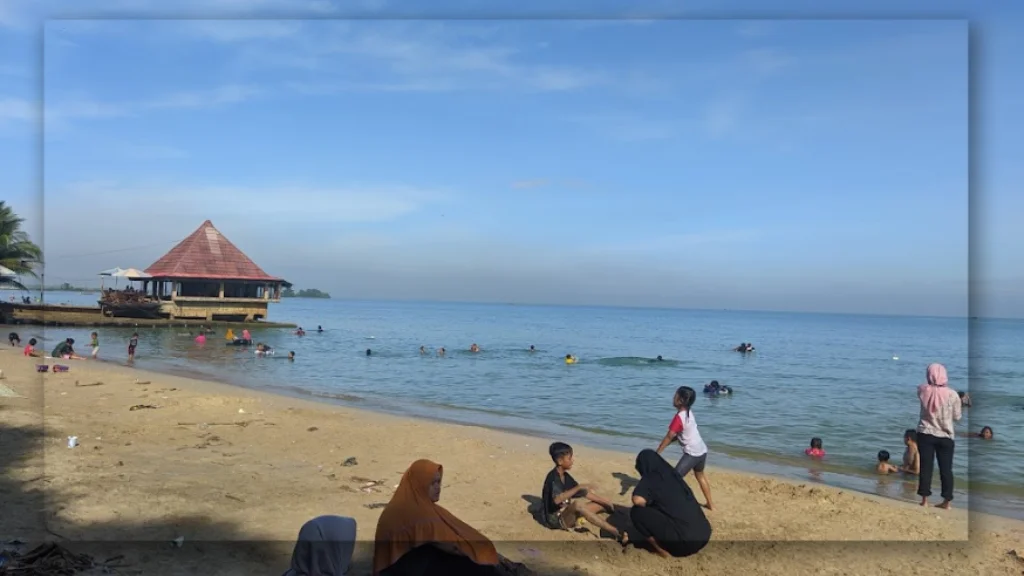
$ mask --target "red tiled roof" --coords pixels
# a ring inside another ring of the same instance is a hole
[[[268,281],[281,281],[282,279],[268,275],[215,228],[210,220],[206,220],[198,229],[144,271],[157,278],[202,278],[228,280]]]

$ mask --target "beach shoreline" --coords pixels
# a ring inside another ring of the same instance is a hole
[[[36,374],[37,359],[22,358],[16,348],[0,351],[3,383],[20,397],[0,397],[4,439],[4,499],[14,494],[33,495],[13,502],[15,513],[0,522],[0,536],[34,542],[59,534],[71,541],[117,541],[134,550],[141,541],[167,543],[181,535],[189,542],[238,541],[283,543],[248,559],[249,568],[216,573],[249,573],[257,563],[270,575],[287,566],[288,545],[304,521],[319,514],[338,513],[358,519],[360,541],[370,541],[379,510],[365,505],[386,503],[401,473],[415,458],[428,457],[446,466],[442,504],[492,538],[505,555],[535,565],[543,573],[621,574],[678,572],[683,567],[696,573],[731,573],[747,565],[753,573],[818,574],[824,566],[856,567],[856,572],[869,573],[910,561],[905,546],[939,546],[953,557],[935,551],[907,566],[905,574],[930,565],[927,574],[962,573],[978,561],[993,574],[1021,572],[1009,550],[1024,552],[1024,522],[963,510],[937,511],[906,502],[814,484],[708,467],[718,509],[708,514],[716,533],[711,546],[696,558],[663,562],[637,549],[624,556],[609,542],[591,536],[548,531],[535,524],[527,505],[551,463],[546,452],[550,440],[470,425],[420,420],[228,384],[135,369],[109,362],[64,361],[72,370],[64,374]],[[627,503],[634,455],[578,445],[576,477],[609,494],[616,502]],[[186,556],[163,551],[147,574],[176,573]],[[774,545],[796,546],[824,541],[799,569],[792,566],[790,554]],[[880,551],[867,556],[839,541],[869,543]],[[368,548],[358,548],[355,574],[366,573]],[[384,481],[367,490],[352,477]],[[67,448],[67,436],[78,436],[78,447]],[[359,461],[354,467],[342,464],[350,456]]]
[[[302,388],[277,385],[246,385],[245,379],[174,367],[146,365],[144,359],[142,371],[215,383],[258,393],[287,397],[326,405],[346,407],[354,410],[453,425],[475,427],[539,439],[557,438],[614,453],[635,455],[640,449],[656,446],[661,437],[644,438],[642,444],[637,436],[610,437],[585,427],[555,426],[556,432],[531,429],[532,422],[515,416],[507,419],[523,421],[501,425],[491,413],[480,409],[444,406],[448,413],[437,408],[410,403],[398,408],[377,403],[363,391],[356,393],[316,393]],[[897,474],[884,476],[863,472],[857,472],[822,461],[798,462],[802,457],[760,459],[748,457],[717,449],[714,441],[707,441],[713,454],[714,468],[795,483],[810,483],[900,502],[917,504],[916,479]],[[972,511],[1015,520],[1024,520],[1024,508],[1018,496],[997,492],[980,494],[971,500],[963,478],[957,478],[956,496],[961,506]],[[130,370],[134,373],[141,370],[118,360],[100,359],[103,364],[114,369]],[[480,417],[476,419],[458,418],[466,412]],[[667,458],[673,457],[670,449]],[[621,442],[611,442],[612,437]]]

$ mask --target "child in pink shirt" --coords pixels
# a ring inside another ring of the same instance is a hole
[[[825,452],[822,446],[823,446],[821,438],[816,437],[811,438],[810,447],[805,450],[805,454],[812,457],[819,458],[825,456]]]

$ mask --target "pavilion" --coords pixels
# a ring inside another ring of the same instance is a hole
[[[145,270],[145,276],[128,279],[143,282],[143,291],[161,302],[160,315],[173,319],[192,319],[210,321],[240,321],[249,322],[267,319],[269,302],[280,302],[282,287],[291,286],[288,282],[265,272],[215,228],[210,220],[206,220],[200,227]]]

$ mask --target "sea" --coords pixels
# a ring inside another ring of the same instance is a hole
[[[954,461],[958,506],[1024,519],[1024,320],[734,311],[370,301],[291,298],[270,306],[270,319],[302,325],[305,337],[285,328],[254,329],[251,337],[275,348],[275,356],[259,358],[251,350],[226,345],[222,332],[209,335],[205,346],[196,345],[189,328],[141,328],[136,367],[217,380],[246,387],[394,414],[489,427],[596,447],[633,452],[659,444],[673,415],[672,393],[683,384],[699,392],[693,412],[709,448],[711,465],[829,485],[909,501],[916,500],[916,480],[874,474],[878,451],[887,449],[896,465],[902,460],[904,430],[916,426],[919,407],[916,391],[930,362],[942,362],[948,369],[951,387],[969,392],[974,402],[958,426],[959,433],[977,432],[986,424],[995,430],[993,441],[958,437]],[[64,337],[75,337],[80,351],[87,352],[91,328],[20,326],[21,338],[42,338],[46,352]],[[101,360],[123,362],[132,328],[99,328]],[[47,303],[93,304],[95,295],[49,291]],[[733,395],[714,398],[699,394],[711,379],[733,388]],[[820,462],[803,455],[812,437],[821,437],[827,454]],[[744,355],[731,350],[743,341],[753,343],[757,351]],[[674,445],[665,452],[671,460],[680,454]],[[566,365],[565,354],[577,356],[578,364]],[[434,352],[443,345],[448,351],[442,359]],[[932,491],[939,492],[937,472]],[[476,342],[481,352],[467,351]],[[295,362],[285,359],[294,350]]]

